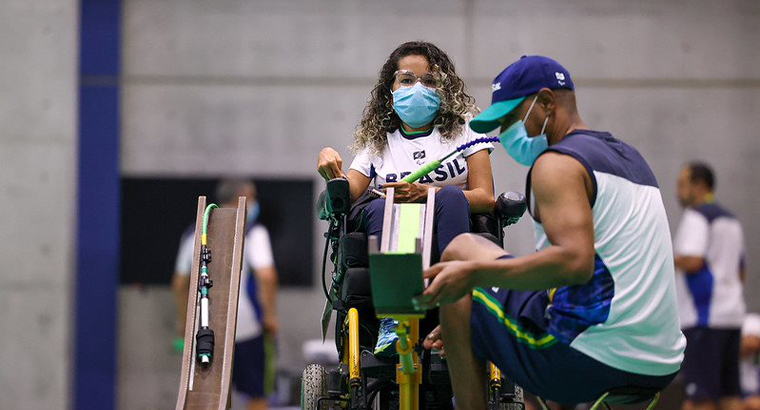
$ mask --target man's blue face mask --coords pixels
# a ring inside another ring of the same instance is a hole
[[[418,81],[413,87],[402,87],[393,92],[393,108],[401,120],[412,128],[419,128],[431,123],[434,119],[440,107],[441,100],[436,91],[424,86]]]
[[[529,137],[525,126],[525,122],[529,116],[537,100],[536,96],[524,118],[517,121],[499,135],[501,143],[511,157],[523,166],[531,166],[541,153],[548,148],[548,142],[546,134],[544,133],[548,122],[548,116],[543,125],[540,135],[533,137]]]
[[[248,206],[246,217],[246,225],[251,225],[255,223],[260,213],[260,206],[257,200],[253,200]]]

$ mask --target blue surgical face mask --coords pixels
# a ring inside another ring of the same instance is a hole
[[[548,148],[548,142],[546,134],[544,133],[548,122],[548,116],[543,125],[540,135],[533,137],[529,137],[524,123],[530,114],[537,100],[537,96],[535,97],[524,119],[517,121],[499,135],[500,141],[511,157],[519,163],[525,166],[531,166],[541,153]]]
[[[440,107],[441,100],[436,91],[432,89],[428,88],[417,82],[413,87],[402,87],[392,93],[393,97],[393,106],[395,111],[402,121],[413,128],[419,128],[431,123],[434,119]]]
[[[250,225],[254,223],[257,219],[260,213],[260,206],[258,201],[254,200],[248,205],[247,210],[246,221],[246,225]]]

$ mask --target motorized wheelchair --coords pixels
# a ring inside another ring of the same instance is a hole
[[[372,240],[357,225],[361,225],[361,198],[352,209],[347,180],[339,178],[327,182],[327,188],[320,196],[317,206],[320,218],[329,222],[323,258],[322,283],[327,302],[323,316],[323,337],[334,310],[336,314],[335,338],[340,364],[336,368],[328,370],[317,364],[308,365],[302,375],[301,408],[310,410],[319,409],[452,409],[452,392],[447,366],[440,353],[422,349],[421,339],[438,324],[438,311],[434,310],[417,319],[412,319],[396,348],[406,350],[409,354],[391,358],[376,357],[373,351],[378,335],[379,321],[373,301],[370,271],[370,251]],[[493,214],[472,215],[472,231],[502,246],[504,239],[503,228],[517,221],[526,209],[525,196],[515,192],[507,192],[498,196]],[[489,409],[523,410],[522,389],[505,379],[494,365],[489,365]],[[328,253],[334,269],[329,282],[325,275]],[[415,393],[405,393],[404,386],[415,388]],[[406,375],[401,369],[405,367],[414,369]]]

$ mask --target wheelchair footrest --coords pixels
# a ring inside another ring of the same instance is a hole
[[[361,368],[364,375],[371,378],[395,380],[396,374],[396,365],[399,360],[395,357],[385,359],[376,357],[372,352],[365,350],[361,352],[360,358]]]
[[[342,365],[337,368],[330,370],[328,374],[327,383],[328,397],[339,397],[344,394],[348,391],[348,383],[346,371],[342,368],[346,365]]]

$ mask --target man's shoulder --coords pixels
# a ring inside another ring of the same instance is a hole
[[[190,224],[192,225],[187,226],[185,230],[183,230],[181,235],[180,238],[180,244],[182,244],[188,242],[192,242],[195,238],[195,224]]]
[[[587,166],[578,157],[550,151],[543,154],[536,160],[530,171],[529,177],[529,182],[533,187],[532,189],[537,192],[540,191],[549,192],[563,189],[574,183],[572,181],[588,180],[591,176]]]
[[[592,168],[592,162],[596,162],[610,155],[609,148],[607,144],[610,141],[619,142],[612,135],[606,132],[601,132],[590,130],[577,130],[572,132],[558,142],[549,146],[546,152],[554,152],[572,156],[581,162],[588,168]]]
[[[587,129],[576,129],[569,133],[554,146],[571,146],[602,145],[606,142],[622,142],[613,136],[610,132]]]
[[[637,184],[651,186],[659,188],[654,174],[643,156],[632,146],[614,137],[608,132],[589,130],[576,130],[567,136],[560,142],[549,147],[548,151],[554,151],[575,157],[591,172],[599,172],[616,176]]]
[[[711,203],[703,204],[698,206],[689,208],[689,209],[702,216],[709,222],[711,223],[715,220],[722,217],[732,219],[736,219],[734,215],[728,210],[724,207],[717,203],[713,202]]]
[[[248,228],[246,235],[246,240],[251,241],[257,241],[267,239],[269,238],[269,234],[267,228],[262,224],[257,222]]]
[[[572,169],[581,169],[578,167],[586,165],[576,157],[571,155],[563,155],[566,153],[559,151],[547,150],[540,156],[536,160],[533,165],[531,171],[532,174],[543,173],[555,174],[559,173],[563,173]]]
[[[268,234],[268,230],[267,229],[261,222],[257,221],[256,222],[249,226],[246,232],[247,235],[256,234]]]

